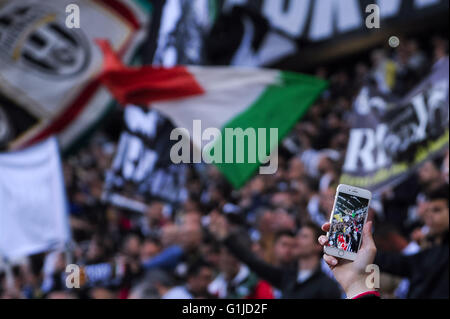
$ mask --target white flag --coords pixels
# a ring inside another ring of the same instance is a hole
[[[53,248],[60,247],[70,239],[67,205],[57,139],[53,137],[37,145],[18,152],[0,154],[0,256],[12,259],[45,251]]]

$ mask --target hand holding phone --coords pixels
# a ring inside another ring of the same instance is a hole
[[[354,261],[347,260],[338,258],[325,254],[324,259],[329,266],[331,268],[336,279],[341,285],[346,293],[348,298],[352,298],[362,293],[377,290],[371,287],[368,287],[366,282],[367,278],[366,267],[374,262],[376,251],[376,247],[371,233],[372,221],[365,223],[362,234],[362,243]],[[328,239],[327,237],[323,235],[319,237],[319,243],[324,246],[327,245]],[[330,223],[327,223],[322,226],[322,230],[326,231],[330,231]]]
[[[361,244],[362,231],[368,215],[368,210],[371,197],[371,192],[367,190],[347,185],[340,184],[337,189],[332,212],[330,218],[330,227],[327,234],[328,241],[324,248],[324,252],[329,255],[349,260],[355,260],[356,256]]]
[[[371,232],[372,222],[366,223],[371,195],[369,191],[351,186],[340,184],[337,189],[335,200],[329,223],[323,224],[322,229],[327,232],[327,236],[319,236],[319,243],[324,246],[325,255],[324,259],[333,271],[336,279],[341,285],[346,292],[347,296],[351,298],[361,293],[374,290],[367,287],[366,282],[367,275],[366,270],[367,265],[373,263],[376,253],[376,249]]]

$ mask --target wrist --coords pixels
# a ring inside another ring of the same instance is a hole
[[[361,277],[349,284],[345,287],[343,287],[348,299],[352,299],[357,296],[366,293],[371,292],[375,292],[378,290],[375,288],[369,288],[366,283],[366,279],[365,276],[361,276]]]

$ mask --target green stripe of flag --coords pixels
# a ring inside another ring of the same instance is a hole
[[[233,163],[225,163],[225,128],[241,128],[244,130],[248,128],[253,128],[257,131],[258,128],[266,128],[266,155],[270,154],[270,152],[285,136],[305,113],[328,85],[326,81],[311,76],[289,72],[280,72],[280,84],[269,86],[255,102],[246,110],[233,119],[222,128],[222,163],[214,163],[225,176],[232,185],[237,189],[243,186],[252,176],[261,164],[256,153],[256,163],[252,163],[248,161],[248,140],[245,139],[244,151],[245,155],[244,163],[236,163],[236,141],[233,142],[234,155],[234,159]],[[278,128],[278,138],[272,146],[269,143],[270,128]],[[257,135],[257,141],[261,138]]]

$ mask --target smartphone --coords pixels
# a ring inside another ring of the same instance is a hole
[[[329,255],[349,260],[356,260],[356,255],[361,245],[362,231],[363,227],[367,219],[369,206],[372,195],[370,191],[356,187],[342,184],[337,187],[333,209],[330,218],[330,229],[327,234],[328,242],[324,248],[324,252]]]

